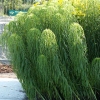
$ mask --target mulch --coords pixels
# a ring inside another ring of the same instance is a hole
[[[0,78],[12,78],[16,79],[17,77],[18,76],[14,73],[11,65],[1,64],[0,62]]]
[[[13,73],[13,69],[12,69],[11,65],[1,64],[0,65],[0,73]]]

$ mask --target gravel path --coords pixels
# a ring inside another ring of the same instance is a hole
[[[17,77],[15,73],[0,73],[0,78],[12,78],[17,79]]]

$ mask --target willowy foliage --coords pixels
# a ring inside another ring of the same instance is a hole
[[[93,60],[89,69],[90,69],[90,81],[91,79],[90,83],[91,83],[94,88],[95,86],[95,89],[99,90],[100,88],[100,58],[97,58],[93,59]],[[94,81],[94,79],[95,79],[95,80]]]
[[[83,24],[80,25],[82,21],[79,22],[76,15],[75,14],[76,9],[74,3],[69,0],[49,0],[51,1],[46,1],[41,4],[35,4],[29,9],[27,13],[23,13],[21,12],[15,17],[14,21],[12,21],[6,26],[3,34],[2,37],[3,42],[2,43],[8,47],[9,55],[12,62],[13,68],[25,91],[30,100],[40,100],[38,99],[45,100],[97,100],[97,96],[96,94],[98,90],[96,88],[100,89],[99,78],[100,80],[100,69],[99,71],[100,63],[100,58],[95,58],[90,64],[90,59],[88,58],[89,54],[88,51],[89,47],[87,42],[87,38]]]
[[[100,24],[99,26],[100,20],[100,1],[98,0],[69,0],[71,1],[73,6],[75,7],[75,11],[72,13],[77,17],[78,21],[83,28],[85,33],[87,46],[88,48],[87,53],[88,51],[88,58],[91,63],[92,61],[95,57],[100,57],[100,45],[99,47],[100,41],[99,42],[100,38]]]

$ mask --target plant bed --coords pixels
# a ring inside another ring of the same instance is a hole
[[[16,79],[17,77],[15,73],[14,73],[12,68],[11,65],[1,64],[0,62],[0,78],[12,78]]]
[[[0,73],[13,73],[13,71],[11,65],[0,64]]]

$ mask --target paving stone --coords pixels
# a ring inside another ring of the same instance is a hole
[[[6,78],[0,78],[0,100],[28,100],[26,94],[23,89],[18,79]]]

